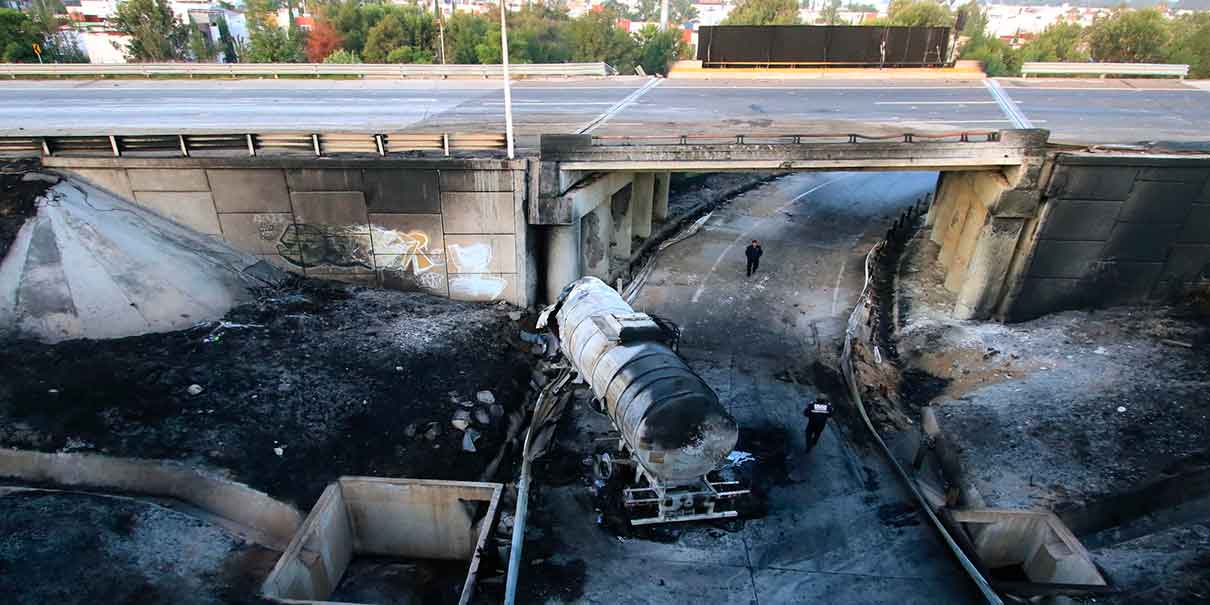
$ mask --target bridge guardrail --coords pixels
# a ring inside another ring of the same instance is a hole
[[[131,63],[127,64],[0,64],[0,75],[15,79],[21,76],[141,76],[149,78],[156,76],[269,76],[275,78],[282,76],[309,76],[318,78],[324,76],[416,78],[484,78],[501,77],[501,65],[371,64],[261,63]],[[609,76],[617,73],[613,67],[603,62],[590,63],[528,64],[509,65],[510,77],[538,77]]]
[[[424,152],[439,152],[447,156],[458,151],[498,151],[507,149],[505,133],[426,133],[408,132],[386,133],[319,133],[272,132],[268,133],[197,133],[121,135],[0,137],[0,156],[54,156],[58,155],[166,157],[190,157],[196,155],[302,155],[316,157],[346,153],[384,156],[393,153]]]
[[[1183,79],[1188,75],[1190,65],[1180,64],[1107,63],[1034,62],[1024,62],[1021,72],[1023,77],[1045,74],[1088,75],[1098,75],[1103,78],[1108,75],[1174,76]]]
[[[639,145],[674,145],[707,144],[798,145],[813,142],[844,142],[855,144],[864,141],[887,142],[913,142],[917,140],[938,140],[965,142],[999,141],[1000,131],[959,131],[955,132],[921,133],[901,133],[882,135],[871,135],[855,133],[789,134],[719,134],[645,135],[592,135],[592,145],[616,146]]]

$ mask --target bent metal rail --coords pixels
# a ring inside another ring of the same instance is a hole
[[[215,76],[239,77],[244,76],[277,78],[281,76],[308,77],[328,77],[453,78],[482,78],[503,77],[501,65],[363,64],[271,63],[129,63],[125,64],[0,64],[0,75],[14,79],[18,77],[109,76],[176,77]],[[603,62],[589,63],[525,64],[509,65],[509,72],[511,77],[603,77],[617,74],[616,69]]]

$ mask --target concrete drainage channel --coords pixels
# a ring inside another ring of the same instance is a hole
[[[366,594],[394,599],[407,590],[396,575],[376,593],[373,578],[365,582],[366,573],[358,577],[360,587],[342,586],[342,579],[359,558],[373,557],[376,561],[409,565],[432,562],[432,568],[460,587],[458,603],[469,603],[474,595],[481,557],[492,535],[503,485],[492,483],[353,477],[343,477],[329,486],[304,521],[296,509],[249,487],[192,467],[168,462],[119,458],[92,454],[53,453],[0,449],[0,477],[13,483],[0,486],[0,497],[86,497],[126,503],[135,502],[175,511],[217,527],[247,543],[281,553],[274,568],[256,593],[242,596],[253,602],[259,597],[282,603],[326,603],[341,591],[364,603]]]
[[[942,477],[942,485],[960,485],[959,478],[946,475],[953,466],[943,437],[926,407],[921,438],[911,467],[917,472],[908,472],[871,422],[861,392],[876,388],[875,383],[899,379],[898,370],[894,368],[895,344],[891,341],[895,270],[898,258],[920,215],[929,209],[925,199],[921,204],[909,209],[868,253],[865,265],[867,277],[856,307],[850,315],[840,365],[851,398],[867,428],[951,551],[988,603],[1000,605],[1008,594],[1015,599],[1108,592],[1108,585],[1082,544],[1058,516],[1048,511],[955,507],[959,501],[978,502],[978,498],[963,498],[928,479],[929,475]]]

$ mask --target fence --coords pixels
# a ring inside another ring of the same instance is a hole
[[[12,78],[35,76],[86,76],[107,77],[111,76],[174,77],[214,76],[240,77],[244,76],[277,78],[281,76],[310,77],[338,76],[361,78],[485,78],[500,77],[502,73],[501,65],[354,64],[254,63],[132,63],[125,64],[0,64],[0,75]],[[509,65],[510,75],[516,77],[540,77],[609,76],[617,73],[614,68],[603,62],[591,63],[531,64]]]
[[[1024,62],[1021,72],[1023,76],[1046,74],[1083,75],[1098,75],[1103,78],[1109,75],[1168,76],[1172,76],[1184,79],[1188,74],[1190,65],[1178,64],[1107,63],[1074,63],[1052,62]]]
[[[706,67],[749,66],[804,66],[819,65],[865,67],[931,67],[946,64],[950,33],[949,27],[814,26],[707,26],[700,28],[697,58]]]
[[[319,157],[335,154],[370,154],[383,156],[393,153],[424,152],[440,152],[447,156],[456,151],[506,150],[506,139],[504,133],[297,133],[275,132],[255,134],[217,134],[201,133],[126,135],[0,137],[0,156],[17,156],[58,155],[172,157],[239,155],[302,155]]]

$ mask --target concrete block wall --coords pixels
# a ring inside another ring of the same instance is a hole
[[[1011,320],[1023,320],[1059,310],[1163,300],[1197,288],[1210,288],[1210,158],[1153,157],[1130,155],[1061,154],[1055,157],[1052,177],[1048,183],[1036,233],[1018,288],[1004,314]]]
[[[355,161],[81,158],[47,158],[47,166],[78,176],[205,234],[213,235],[288,270],[306,275],[406,290],[421,290],[456,299],[482,301],[503,300],[522,305],[533,304],[536,292],[525,212],[529,169],[528,162],[493,160],[369,160]]]

